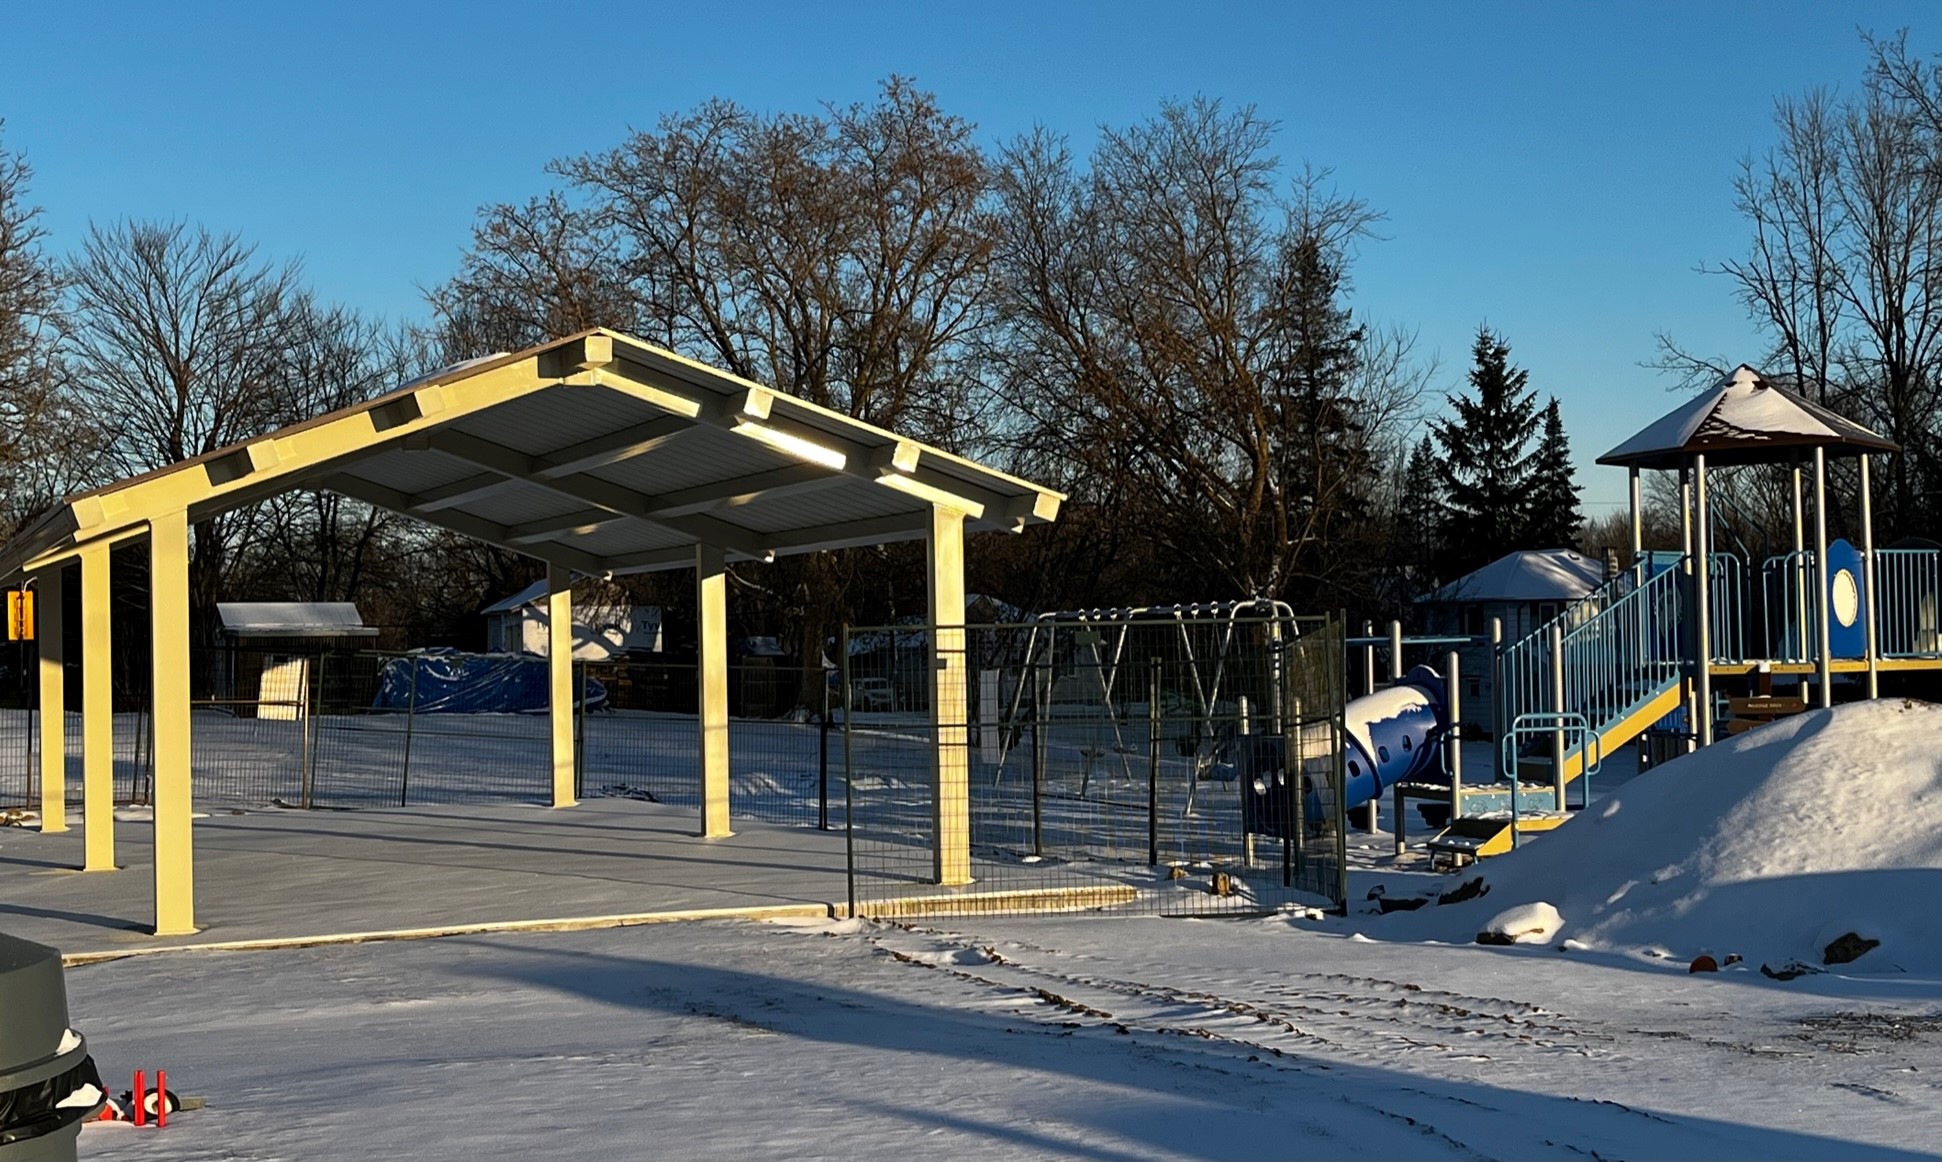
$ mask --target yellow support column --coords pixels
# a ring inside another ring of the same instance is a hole
[[[185,512],[180,510],[150,519],[150,591],[152,671],[154,862],[154,933],[161,937],[195,932],[194,911],[192,825],[188,520]]]
[[[731,835],[729,815],[728,659],[724,552],[720,549],[699,544],[696,559],[698,631],[698,722],[703,838],[719,838]]]
[[[66,832],[66,798],[65,697],[63,627],[63,568],[52,565],[35,573],[36,590],[40,729],[40,830],[45,833]]]
[[[930,616],[933,623],[931,701],[935,735],[933,805],[935,835],[934,876],[939,885],[959,885],[971,883],[969,831],[969,748],[965,613],[964,550],[964,512],[934,504],[928,542],[927,565]]]
[[[110,573],[110,546],[98,543],[81,549],[82,708],[84,871],[115,871],[111,638]]]
[[[575,742],[574,735],[575,693],[573,679],[573,623],[570,570],[562,566],[549,563],[547,575],[548,652],[552,774],[552,806],[559,808],[575,806]]]

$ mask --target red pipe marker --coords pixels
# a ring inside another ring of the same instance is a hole
[[[157,1113],[156,1128],[161,1129],[166,1127],[168,1110],[168,1096],[166,1088],[166,1071],[158,1069],[156,1075]]]
[[[144,1076],[144,1071],[136,1070],[133,1075],[132,1112],[133,1126],[140,1127],[145,1125]]]

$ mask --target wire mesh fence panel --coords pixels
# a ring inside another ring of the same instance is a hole
[[[1190,915],[1263,911],[1294,903],[1335,905],[1343,899],[1339,748],[1344,656],[1340,621],[1316,618],[1161,615],[1043,619],[1028,624],[946,627],[934,644],[929,630],[853,630],[847,635],[843,741],[853,905],[863,914],[1104,908]]]
[[[587,662],[580,668],[603,692],[597,708],[584,708],[580,721],[581,753],[580,784],[583,796],[619,795],[698,809],[700,805],[700,760],[697,711],[697,671],[693,664],[650,662]],[[833,755],[841,736],[831,737],[820,709],[814,714],[796,714],[798,672],[759,665],[730,666],[730,816],[792,826],[819,826],[826,817],[829,755]]]
[[[37,803],[38,715],[34,712],[38,699],[36,675],[39,654],[33,641],[0,642],[0,810],[27,808]]]

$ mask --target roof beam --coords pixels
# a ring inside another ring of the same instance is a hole
[[[846,482],[848,477],[814,464],[797,464],[664,493],[659,496],[652,512],[658,515],[677,515],[700,512],[723,507],[736,507],[781,496],[813,491]]]
[[[589,476],[544,477],[537,474],[536,457],[463,432],[441,431],[425,437],[424,446],[483,468],[624,516],[659,524],[716,547],[765,558],[770,551],[758,533],[705,515],[650,516],[656,499],[621,485]],[[406,447],[417,447],[417,440]]]
[[[508,527],[510,538],[517,543],[526,543],[553,539],[564,533],[590,533],[603,525],[625,519],[605,509],[582,509],[552,517],[526,522]]]
[[[460,480],[410,495],[411,509],[416,512],[429,512],[458,507],[477,499],[504,491],[519,482],[494,472],[487,472],[469,476]]]
[[[775,552],[779,555],[873,545],[902,540],[917,539],[928,534],[932,514],[926,510],[921,512],[893,514],[801,529],[771,538]]]
[[[571,475],[643,455],[667,444],[696,429],[695,421],[682,416],[668,415],[649,420],[618,432],[579,443],[559,452],[538,458],[537,474],[547,477]]]
[[[358,477],[341,474],[324,479],[319,486],[372,505],[399,513],[508,550],[594,575],[606,575],[609,571],[607,563],[594,555],[563,545],[554,544],[539,548],[514,542],[506,526],[459,511],[440,511],[435,516],[416,513],[410,507],[411,495]]]

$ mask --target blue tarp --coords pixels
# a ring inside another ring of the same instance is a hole
[[[451,649],[432,649],[388,660],[382,669],[373,709],[402,711],[415,708],[416,713],[546,713],[549,709],[547,658],[527,655],[466,653]],[[581,695],[587,708],[596,709],[604,705],[607,693],[601,682],[587,678]]]

